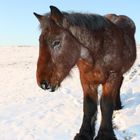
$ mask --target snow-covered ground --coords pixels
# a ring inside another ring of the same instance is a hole
[[[37,86],[35,74],[36,70],[36,63],[38,55],[38,47],[0,47],[0,140],[72,140],[74,136],[78,131],[80,127],[82,120],[82,91],[79,79],[79,74],[76,68],[72,71],[72,76],[67,78],[63,83],[61,88],[57,92],[51,93],[42,90]],[[140,140],[140,46],[138,46],[138,57],[136,62],[132,69],[125,75],[125,80],[121,92],[121,96],[124,107],[122,110],[114,112],[114,122],[115,132],[119,140]],[[99,127],[100,119],[100,111],[99,111],[97,123],[97,128]]]

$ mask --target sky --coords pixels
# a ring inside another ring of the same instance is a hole
[[[140,7],[140,0],[0,0],[0,46],[6,46],[23,45],[38,46],[38,40],[40,32],[39,28],[39,24],[36,18],[34,17],[33,12],[38,12],[36,13],[42,14],[46,13],[50,11],[49,6],[53,5],[59,8],[60,10],[65,11],[69,11],[95,13],[102,15],[104,15],[108,13],[113,13],[117,14],[126,15],[132,18],[136,25],[136,32],[135,36],[137,44],[138,43],[140,43],[140,13],[139,15]]]

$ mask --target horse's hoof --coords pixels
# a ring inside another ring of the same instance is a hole
[[[74,140],[93,140],[91,139],[90,139],[84,135],[79,133],[75,136]]]
[[[100,133],[102,132],[98,133],[97,137],[93,140],[116,140],[118,139],[114,136],[108,134]]]

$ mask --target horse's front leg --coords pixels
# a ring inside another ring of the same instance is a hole
[[[93,138],[95,134],[95,123],[97,112],[97,97],[98,99],[97,90],[97,85],[91,84],[88,80],[84,79],[84,75],[81,79],[82,86],[84,91],[83,111],[84,113],[82,125],[80,129],[80,132],[75,136],[74,140],[93,140]]]
[[[115,97],[118,93],[118,89],[120,89],[120,82],[122,78],[122,77],[114,73],[112,73],[109,77],[105,84],[103,84],[103,91],[101,99],[101,110],[102,118],[100,127],[97,137],[96,136],[95,140],[117,140],[114,133],[112,125],[112,117],[114,106],[114,102],[116,99],[116,97]]]

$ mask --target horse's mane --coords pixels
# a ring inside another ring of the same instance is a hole
[[[108,19],[107,21],[104,17],[97,14],[93,14],[79,13],[73,13],[75,12],[69,13],[63,12],[64,15],[68,22],[71,26],[77,26],[86,28],[90,30],[97,30],[102,28],[108,25]]]
[[[108,20],[102,16],[97,14],[92,14],[80,13],[70,12],[72,13],[62,12],[64,16],[67,20],[70,26],[76,26],[88,29],[89,30],[96,30],[106,27],[108,24]],[[50,13],[46,13],[45,15],[46,19],[46,21],[44,21],[44,22],[41,26],[41,28],[45,28],[43,27],[47,26],[47,22],[48,16],[49,18]]]

